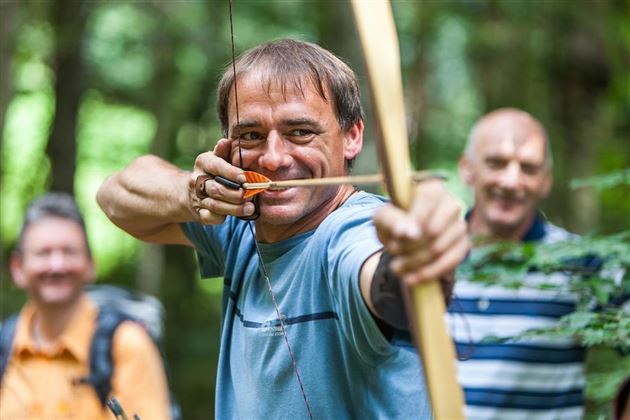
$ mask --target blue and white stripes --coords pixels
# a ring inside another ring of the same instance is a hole
[[[531,287],[510,289],[495,285],[489,286],[458,278],[455,287],[455,295],[447,316],[447,322],[457,348],[458,355],[465,360],[458,362],[458,378],[464,389],[466,401],[466,418],[471,419],[579,419],[583,416],[584,350],[573,339],[538,336],[519,340],[499,341],[496,337],[508,337],[518,335],[529,329],[551,327],[557,324],[558,318],[573,311],[576,298],[566,290],[540,290],[534,286],[542,283],[567,284],[568,278],[563,274],[544,275],[538,272],[530,272],[523,281]],[[571,234],[538,219],[532,229],[545,235],[535,239],[550,242],[570,238]]]

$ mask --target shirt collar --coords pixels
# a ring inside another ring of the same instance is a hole
[[[87,297],[83,296],[80,299],[76,312],[72,319],[52,348],[45,351],[39,348],[34,341],[31,333],[33,321],[36,311],[35,305],[31,302],[27,303],[21,311],[14,341],[14,351],[17,356],[28,354],[41,354],[50,357],[58,356],[66,352],[70,354],[82,363],[88,363],[89,351],[92,337],[96,324],[96,319],[98,311],[96,305],[90,301]]]
[[[520,240],[523,242],[527,242],[538,241],[543,239],[546,233],[546,229],[544,220],[540,212],[536,211],[532,223]],[[466,211],[465,217],[466,221],[470,222],[474,208],[474,207]]]

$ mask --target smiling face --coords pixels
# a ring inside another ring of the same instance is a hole
[[[519,240],[531,225],[535,214],[538,201],[548,195],[552,183],[549,165],[546,159],[546,136],[540,125],[527,114],[513,111],[495,112],[481,121],[473,133],[472,143],[460,163],[460,171],[466,183],[474,189],[475,205],[471,223],[471,230],[474,234],[494,236],[503,239]]]
[[[301,89],[293,85],[283,86],[278,81],[270,81],[255,72],[238,78],[238,98],[239,124],[236,120],[236,108],[232,100],[229,106],[229,134],[232,139],[232,165],[241,166],[238,148],[242,150],[243,168],[261,173],[273,180],[304,179],[346,175],[346,161],[354,158],[360,152],[362,145],[363,124],[361,120],[346,131],[341,129],[330,101],[322,98],[312,84],[305,80]],[[311,188],[292,188],[275,191],[267,190],[260,195],[260,228],[272,225],[277,229],[288,228],[282,237],[312,229],[342,202],[352,189],[349,185]]]
[[[22,240],[21,251],[13,255],[11,261],[11,271],[16,285],[28,292],[30,299],[38,305],[53,307],[63,306],[75,302],[80,296],[84,285],[92,281],[94,274],[94,268],[92,259],[88,250],[85,235],[80,225],[74,221],[60,217],[50,216],[38,220],[29,225],[24,232]]]

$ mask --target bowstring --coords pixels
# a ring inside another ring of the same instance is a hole
[[[254,220],[245,220],[253,239],[254,245],[259,262],[259,270],[265,280],[266,286],[272,300],[286,346],[292,362],[293,370],[299,385],[300,390],[307,412],[309,419],[314,419],[297,364],[297,361],[290,344],[281,312],[271,285],[271,281],[259,247],[254,229]],[[234,96],[235,104],[236,126],[237,131],[236,136],[238,144],[239,167],[243,170],[243,161],[241,145],[240,124],[238,101],[236,64],[235,63],[236,57],[235,52],[234,31],[232,7],[232,0],[228,0],[229,8],[230,34],[232,62]]]

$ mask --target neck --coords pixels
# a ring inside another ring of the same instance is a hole
[[[54,344],[59,338],[71,321],[80,303],[81,298],[76,298],[73,302],[55,306],[47,305],[40,305],[36,304],[36,309],[31,332],[36,342],[43,347],[48,347]]]
[[[337,189],[336,193],[330,200],[326,200],[321,206],[312,211],[297,222],[285,225],[280,225],[267,223],[260,220],[256,222],[256,241],[263,243],[275,243],[314,229],[322,223],[324,219],[343,204],[356,190],[352,185],[343,185]]]

